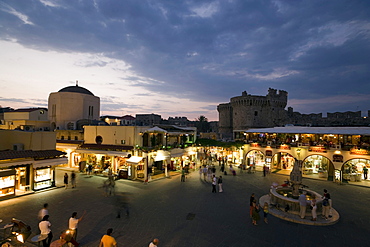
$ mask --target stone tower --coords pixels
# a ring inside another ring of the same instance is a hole
[[[237,96],[230,99],[230,103],[222,104],[218,105],[217,109],[219,113],[219,130],[221,137],[232,136],[233,130],[243,130],[251,128],[255,128],[272,127],[281,125],[287,117],[286,112],[284,109],[286,107],[288,94],[286,91],[269,88],[267,96],[261,96],[251,95],[244,91],[241,96]]]

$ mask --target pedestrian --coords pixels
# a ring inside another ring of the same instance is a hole
[[[222,176],[219,176],[217,183],[218,183],[219,189],[219,193],[222,193],[223,191],[223,186],[222,188],[223,185]]]
[[[310,220],[315,221],[317,220],[317,208],[315,196],[313,196],[311,202],[311,207],[310,205],[312,215],[312,219]]]
[[[212,193],[217,193],[216,188],[217,180],[214,174],[212,177]]]
[[[185,172],[184,168],[182,168],[181,173],[181,182],[185,182]]]
[[[305,191],[299,196],[300,212],[300,218],[303,219],[305,218],[306,208],[307,206],[306,193]]]
[[[204,166],[203,169],[203,173],[204,181],[207,181],[207,176],[208,170],[206,166]]]
[[[49,215],[45,215],[41,221],[39,223],[39,228],[41,233],[39,234],[43,235],[47,235],[48,236],[46,239],[42,240],[43,244],[43,247],[49,247],[53,236],[52,232],[50,228],[51,227],[51,223],[49,221]]]
[[[158,247],[159,240],[157,238],[153,239],[153,240],[149,245],[149,247]]]
[[[68,175],[66,172],[64,176],[64,181],[65,189],[69,188],[68,187]]]
[[[259,216],[260,208],[258,204],[257,203],[255,199],[253,202],[252,222],[253,225],[258,225],[257,223],[260,219],[260,214]]]
[[[77,212],[73,212],[71,218],[69,220],[69,229],[71,232],[73,238],[77,241],[77,234],[78,224],[83,218],[86,213],[86,211],[84,211],[83,215],[79,218],[77,218]]]
[[[46,203],[42,206],[44,207],[39,211],[38,216],[39,220],[41,221],[44,217],[45,215],[49,215],[48,208],[47,210],[48,206],[48,203]]]
[[[266,171],[267,167],[264,163],[263,168],[263,176],[266,177],[267,169]]]
[[[268,202],[265,202],[263,207],[264,221],[267,225],[268,224],[268,220],[267,217],[269,213],[269,207]]]
[[[99,247],[116,247],[117,245],[117,243],[114,237],[111,236],[111,235],[113,231],[113,230],[114,229],[111,228],[107,229],[107,234],[106,234],[102,237],[100,242]]]
[[[328,217],[331,218],[332,216],[332,201],[330,193],[328,193],[328,192],[325,188],[324,191],[324,198],[327,198],[329,203],[329,208]]]
[[[328,220],[329,214],[329,202],[327,198],[325,196],[322,202],[322,217],[327,220]]]
[[[199,168],[199,179],[201,179],[203,172],[203,170],[201,166]]]
[[[367,169],[366,164],[363,168],[363,172],[364,178],[366,181],[368,177],[368,167]]]
[[[71,184],[72,188],[75,188],[76,186],[76,175],[74,171],[72,171],[71,176]]]
[[[253,202],[255,199],[255,195],[253,192],[252,195],[250,197],[250,216],[252,219],[253,207]]]

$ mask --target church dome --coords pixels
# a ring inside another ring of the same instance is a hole
[[[77,85],[75,86],[69,86],[59,90],[58,92],[70,92],[86,94],[94,96],[94,94],[92,93],[87,89],[83,87],[81,87]]]

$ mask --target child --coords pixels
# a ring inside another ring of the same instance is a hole
[[[265,202],[263,208],[264,217],[264,221],[267,225],[268,223],[267,216],[269,213],[269,207],[267,202]]]

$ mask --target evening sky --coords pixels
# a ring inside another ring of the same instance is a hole
[[[101,115],[118,115],[152,113],[159,114],[164,118],[171,116],[187,116],[191,121],[203,114],[210,120],[218,120],[217,104],[229,102],[231,97],[238,96],[244,91],[254,95],[266,95],[269,87],[289,92],[288,105],[302,113],[311,113],[345,111],[370,111],[370,1],[360,0],[298,0],[290,1],[268,0],[95,0],[0,0],[0,106],[13,108],[36,107],[46,107],[49,94],[67,86],[75,85],[77,79],[80,85],[101,98]]]

